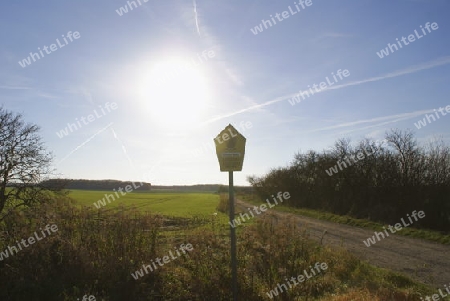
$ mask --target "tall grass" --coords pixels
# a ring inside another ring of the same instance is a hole
[[[131,296],[135,300],[147,300],[138,298],[141,293],[141,284],[131,279],[131,273],[140,263],[155,258],[161,247],[158,241],[159,229],[161,225],[160,218],[148,215],[146,216],[132,210],[124,214],[119,211],[115,212],[95,211],[87,207],[80,209],[74,207],[65,199],[58,200],[30,210],[20,211],[6,221],[3,227],[3,238],[0,250],[6,249],[8,245],[14,245],[16,240],[30,237],[35,231],[49,223],[58,225],[58,232],[0,262],[0,281],[1,285],[0,300],[68,300],[88,293],[99,296],[109,296],[107,300],[124,300]],[[155,281],[158,272],[141,281],[151,284],[153,290],[159,290],[159,283]]]

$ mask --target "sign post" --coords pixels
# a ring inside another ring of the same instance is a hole
[[[233,300],[237,301],[237,267],[236,244],[236,234],[233,221],[234,219],[234,194],[233,171],[241,171],[245,152],[245,148],[246,138],[239,133],[230,123],[224,130],[223,129],[214,140],[216,148],[216,152],[220,167],[220,172],[228,171],[229,175],[229,213],[230,227],[231,249],[232,284],[233,296]]]
[[[233,301],[237,301],[237,262],[236,239],[236,229],[230,225],[230,229],[231,251],[231,257],[232,277],[232,281]],[[234,198],[233,175],[233,171],[229,171],[229,220],[233,225],[234,213]]]

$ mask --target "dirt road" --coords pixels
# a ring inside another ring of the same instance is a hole
[[[450,246],[434,243],[419,239],[410,238],[389,233],[389,237],[376,242],[376,244],[368,247],[362,242],[375,234],[374,231],[346,225],[329,222],[283,212],[278,212],[270,209],[271,213],[281,217],[285,217],[289,216],[298,221],[299,225],[307,226],[310,231],[311,237],[320,240],[325,230],[327,231],[323,239],[323,244],[342,246],[361,259],[366,261],[373,265],[397,271],[409,276],[412,278],[436,287],[442,288],[444,284],[450,284]],[[236,200],[236,207],[243,209],[255,206],[240,200]]]

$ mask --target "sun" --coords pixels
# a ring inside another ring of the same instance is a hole
[[[155,123],[165,128],[173,129],[190,127],[200,122],[202,117],[206,110],[209,94],[207,82],[200,65],[196,66],[192,62],[180,59],[171,59],[158,62],[153,65],[150,72],[144,77],[141,89],[141,98],[150,113],[150,116]]]

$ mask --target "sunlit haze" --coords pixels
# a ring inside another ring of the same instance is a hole
[[[287,165],[298,151],[329,149],[338,138],[349,138],[355,142],[363,138],[383,139],[384,133],[391,128],[412,129],[419,141],[425,143],[438,136],[450,143],[450,116],[440,115],[439,119],[420,126],[415,125],[428,114],[450,105],[450,17],[450,2],[443,0],[432,1],[406,0],[380,1],[303,1],[302,5],[289,1],[191,1],[139,1],[110,0],[88,1],[26,1],[5,1],[0,13],[1,33],[0,103],[5,109],[23,114],[26,121],[39,125],[45,146],[54,154],[53,166],[60,177],[81,179],[111,179],[149,182],[155,185],[228,184],[228,174],[220,171],[213,140],[229,123],[247,138],[243,170],[235,173],[235,185],[249,185],[245,178],[250,175],[262,176],[272,168]]]

